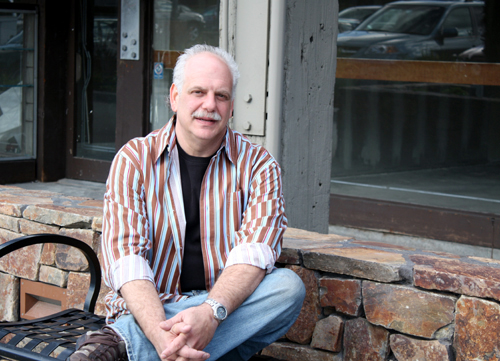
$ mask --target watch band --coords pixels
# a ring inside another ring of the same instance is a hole
[[[212,299],[208,298],[203,302],[210,305],[213,311],[213,315],[216,320],[220,323],[227,318],[227,309],[220,303]]]

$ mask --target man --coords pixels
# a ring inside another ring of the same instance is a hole
[[[157,360],[247,360],[258,351],[286,333],[297,317],[301,307],[305,292],[301,280],[290,270],[273,268],[281,250],[282,237],[288,223],[285,216],[279,165],[265,149],[250,142],[243,136],[227,127],[233,108],[234,94],[239,75],[236,63],[226,51],[206,45],[195,45],[179,57],[174,72],[174,80],[170,90],[170,104],[175,114],[167,125],[143,138],[133,139],[118,152],[111,167],[105,198],[103,228],[104,279],[112,291],[107,297],[107,325],[103,330],[86,335],[77,345],[79,349],[70,360]]]

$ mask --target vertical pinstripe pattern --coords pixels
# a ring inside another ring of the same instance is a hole
[[[108,321],[112,323],[121,314],[129,312],[123,299],[118,295],[118,291],[125,282],[141,279],[149,280],[155,284],[161,300],[167,302],[181,299],[180,273],[182,265],[185,225],[179,165],[175,136],[175,120],[173,117],[167,125],[143,138],[137,138],[130,141],[118,152],[111,166],[104,203],[103,237],[104,278],[107,285],[113,289],[106,297]],[[226,136],[219,150],[211,160],[203,180],[200,198],[200,221],[202,249],[207,290],[211,289],[224,268],[234,264],[250,264],[271,272],[281,251],[282,237],[287,225],[281,183],[281,175],[279,165],[265,149],[252,143],[240,133],[228,129]]]

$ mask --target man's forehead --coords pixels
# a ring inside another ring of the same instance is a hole
[[[228,66],[225,61],[218,56],[214,54],[208,52],[204,52],[195,55],[188,59],[186,63],[185,70],[185,75],[188,76],[193,73],[209,72],[214,74],[216,73],[222,76],[227,76],[232,86],[232,75],[230,70]]]

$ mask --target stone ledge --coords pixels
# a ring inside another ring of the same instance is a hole
[[[496,336],[500,330],[500,272],[500,261],[476,257],[463,257],[451,254],[356,240],[348,237],[320,234],[289,228],[285,234],[282,252],[277,266],[290,268],[300,276],[306,285],[307,299],[298,320],[286,335],[287,341],[276,342],[265,349],[261,354],[284,360],[354,361],[373,360],[414,360],[425,358],[431,361],[451,358],[456,354],[456,360],[500,358],[500,349]],[[102,201],[98,201],[46,192],[25,191],[15,187],[0,186],[0,244],[28,233],[61,233],[81,239],[100,253],[100,235],[102,231]],[[85,270],[86,264],[81,255],[53,245],[47,245],[0,261],[0,269],[13,275],[0,274],[1,281],[11,289],[14,297],[0,297],[0,318],[10,319],[17,316],[15,289],[20,277],[62,285],[67,281],[67,293],[72,306],[82,306],[88,285],[89,275],[78,271]],[[109,290],[103,283],[95,313],[105,313],[104,296]]]

